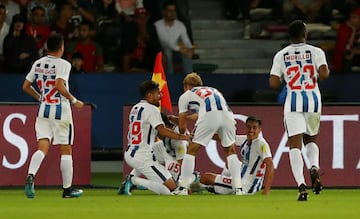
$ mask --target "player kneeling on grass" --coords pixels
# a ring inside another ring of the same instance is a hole
[[[261,131],[261,120],[252,116],[247,118],[246,123],[246,135],[236,135],[235,144],[240,147],[242,162],[241,174],[243,193],[246,194],[254,194],[261,189],[264,181],[265,181],[264,188],[262,194],[266,195],[269,194],[273,179],[274,174],[274,170],[270,148],[265,139],[259,135]],[[201,175],[200,179],[200,183],[204,185],[207,190],[218,194],[233,194],[234,192],[232,188],[232,179],[228,170],[225,167],[221,174],[207,173]]]
[[[157,162],[164,166],[170,173],[173,179],[177,182],[179,178],[182,160],[185,154],[187,149],[188,141],[182,140],[171,139],[171,138],[159,136],[160,140],[154,143],[153,150],[155,157]],[[118,195],[119,194],[131,195],[131,191],[134,189],[142,190],[146,189],[146,185],[142,184],[133,185],[132,187],[126,186],[126,179],[122,184],[118,191]],[[179,129],[177,125],[169,121],[167,114],[161,113],[162,119],[166,127],[172,130],[177,133],[179,133]],[[200,176],[198,172],[194,172],[193,179],[192,181],[197,184]],[[129,175],[133,177],[135,176],[138,177],[140,173],[134,168]],[[141,183],[142,181],[138,182]]]

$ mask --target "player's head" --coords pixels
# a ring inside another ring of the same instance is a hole
[[[261,126],[262,124],[261,119],[258,118],[254,116],[249,116],[246,120],[246,131],[247,139],[250,140],[256,139],[259,135],[261,131]]]
[[[307,31],[306,24],[301,20],[296,20],[292,22],[291,22],[288,27],[288,30],[290,41],[294,43],[303,42],[305,41],[307,35]]]
[[[198,73],[192,72],[186,75],[183,81],[184,91],[185,89],[185,91],[194,87],[200,86],[204,85],[203,84],[201,77],[197,74]]]
[[[59,53],[60,57],[63,55],[64,49],[64,43],[63,36],[59,34],[54,33],[50,35],[46,43],[46,49],[48,53]]]
[[[142,97],[150,103],[156,106],[158,106],[160,105],[160,101],[162,96],[160,91],[159,84],[156,82],[151,80],[147,80],[147,81],[142,82],[139,88],[140,93]]]

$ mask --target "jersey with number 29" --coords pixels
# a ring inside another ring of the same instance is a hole
[[[72,121],[72,117],[70,104],[68,99],[61,95],[55,87],[55,80],[58,78],[63,78],[65,87],[68,91],[69,87],[68,82],[71,68],[71,64],[67,61],[61,58],[56,57],[47,55],[39,59],[33,64],[31,70],[27,75],[25,79],[31,82],[35,81],[40,92],[41,96],[41,102],[38,113],[38,117],[61,120],[65,120]]]
[[[274,56],[273,63],[270,73],[270,75],[275,75],[285,79],[287,90],[287,94],[284,107],[284,113],[289,112],[321,112],[322,105],[321,100],[321,96],[317,82],[318,78],[318,70],[321,65],[327,65],[325,53],[322,49],[305,43],[300,43],[296,44],[292,44],[282,49]]]

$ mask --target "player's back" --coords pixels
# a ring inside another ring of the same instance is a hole
[[[32,82],[35,81],[38,89],[41,94],[41,102],[38,113],[39,117],[62,120],[68,120],[72,118],[70,105],[69,101],[59,93],[55,86],[55,82],[57,78],[62,78],[64,81],[64,87],[69,90],[68,81],[71,68],[71,64],[67,61],[63,59],[52,56],[45,56],[35,61],[29,73],[26,77],[26,79]]]
[[[292,44],[286,47],[277,53],[274,58],[273,69],[272,67],[271,73],[283,78],[287,84],[287,95],[285,105],[285,112],[317,112],[321,111],[321,96],[317,81],[318,81],[318,70],[321,65],[327,64],[324,52],[320,48],[304,43],[297,44]]]
[[[198,112],[199,116],[200,117],[206,113],[212,111],[231,111],[227,104],[226,100],[221,93],[216,88],[203,86],[195,87],[187,91],[180,97],[179,102],[179,112],[183,112],[189,109]]]

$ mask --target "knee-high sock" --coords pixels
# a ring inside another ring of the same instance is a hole
[[[232,178],[232,183],[233,189],[240,188],[242,188],[241,177],[240,173],[241,169],[241,163],[236,154],[231,154],[233,155],[227,156],[228,167],[230,174]]]
[[[60,167],[62,175],[63,183],[63,188],[68,188],[72,185],[73,173],[73,164],[72,155],[63,155],[61,156]]]
[[[44,160],[45,156],[45,154],[40,150],[38,150],[32,155],[28,171],[28,174],[33,174],[35,176],[39,169],[43,160]]]
[[[171,193],[169,189],[164,185],[160,183],[139,177],[133,176],[131,179],[134,184],[138,186],[142,186],[149,189],[150,190],[158,194],[165,195],[170,195]]]
[[[188,154],[186,154],[183,159],[182,165],[181,168],[180,182],[179,183],[181,187],[185,187],[188,188],[191,181],[192,175],[193,171],[194,173],[195,163],[195,156]]]
[[[311,142],[305,145],[307,156],[310,162],[312,168],[313,165],[314,166],[319,169],[319,149],[316,143]]]
[[[304,164],[301,153],[301,150],[297,148],[292,148],[294,149],[290,149],[289,156],[291,169],[296,182],[299,187],[302,184],[306,184],[305,181],[303,173],[303,168]]]

